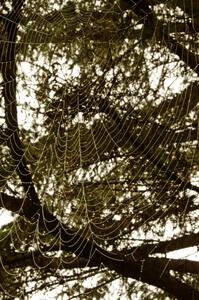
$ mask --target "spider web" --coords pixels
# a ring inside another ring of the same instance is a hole
[[[2,217],[7,210],[13,212],[13,221],[1,227],[1,289],[4,299],[30,299],[32,293],[44,290],[54,297],[87,299],[104,298],[116,289],[118,299],[123,296],[130,299],[134,293],[140,300],[144,297],[163,297],[162,291],[173,293],[169,286],[158,284],[156,278],[147,277],[147,267],[154,267],[158,279],[169,282],[171,274],[184,284],[188,284],[194,288],[193,277],[197,284],[197,273],[183,277],[177,268],[172,268],[173,258],[170,252],[198,245],[197,225],[198,221],[198,90],[198,21],[195,1],[190,5],[185,1],[124,1],[53,1],[27,1],[2,1],[0,21],[1,76],[0,139],[1,162],[0,177]],[[184,243],[183,236],[195,236],[195,241]],[[190,255],[186,251],[176,257],[185,258]],[[152,288],[146,282],[162,289]],[[197,250],[192,248],[191,253],[196,254]],[[129,271],[128,266],[137,271]]]

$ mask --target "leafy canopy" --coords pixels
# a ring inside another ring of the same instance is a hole
[[[35,294],[39,297],[52,296],[57,299],[104,299],[110,296],[116,299],[172,299],[199,299],[198,280],[199,266],[197,248],[199,244],[198,221],[199,163],[198,140],[198,77],[199,73],[198,60],[199,9],[196,0],[150,1],[117,0],[57,1],[1,1],[0,28],[0,63],[1,85],[0,120],[0,192],[2,220],[10,211],[10,222],[0,226],[1,265],[0,270],[0,292],[3,299],[30,299]]]

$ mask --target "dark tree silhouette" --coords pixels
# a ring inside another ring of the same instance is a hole
[[[198,74],[198,30],[199,18],[197,1],[158,1],[148,0],[132,1],[128,0],[114,1],[45,1],[13,1],[1,2],[0,29],[0,62],[1,84],[0,123],[0,193],[2,220],[0,231],[1,264],[0,271],[0,291],[2,299],[31,299],[32,294],[48,298],[50,292],[56,299],[104,299],[110,294],[113,298],[140,299],[199,299],[198,279],[199,267],[197,248],[199,244],[198,221],[199,166],[198,143]],[[10,222],[3,220],[10,211]]]

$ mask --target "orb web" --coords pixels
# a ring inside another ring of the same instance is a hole
[[[0,140],[1,161],[0,176],[2,217],[10,211],[10,223],[2,225],[0,230],[1,250],[0,291],[5,299],[29,299],[36,293],[44,298],[44,294],[59,299],[103,299],[110,294],[128,299],[136,295],[140,299],[144,297],[161,297],[164,290],[169,293],[169,287],[165,288],[164,277],[191,286],[197,290],[197,273],[185,270],[185,275],[175,264],[175,259],[189,259],[190,252],[177,253],[173,258],[171,251],[197,246],[198,202],[198,72],[198,14],[195,0],[190,4],[186,1],[91,1],[17,1],[2,1],[0,20],[0,69],[1,73]],[[157,272],[157,279],[149,279],[146,274],[147,268],[152,266]],[[196,248],[191,248],[191,255],[198,255]],[[128,271],[128,265],[135,271]],[[158,285],[158,279],[164,283]]]

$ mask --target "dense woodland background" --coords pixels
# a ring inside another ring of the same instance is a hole
[[[199,242],[198,220],[199,210],[199,153],[198,142],[199,84],[199,0],[133,0],[79,0],[73,1],[55,0],[15,0],[0,2],[0,166],[0,195],[1,211],[0,246],[0,299],[29,299],[36,294],[41,299],[71,299],[199,299],[199,262],[197,253]],[[10,223],[4,220],[9,217]]]

